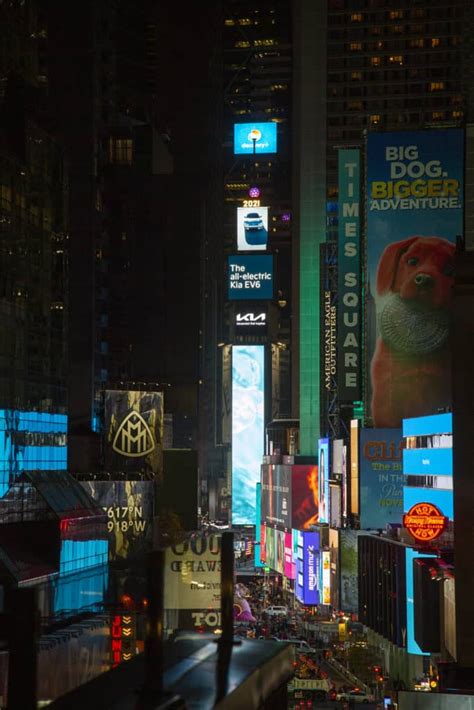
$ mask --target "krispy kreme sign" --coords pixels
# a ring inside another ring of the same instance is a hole
[[[430,503],[417,503],[403,516],[403,525],[415,540],[422,542],[429,542],[439,537],[445,529],[447,524],[447,519],[437,507]]]

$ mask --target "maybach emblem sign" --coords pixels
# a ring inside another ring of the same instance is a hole
[[[135,410],[131,410],[122,421],[118,428],[114,438],[112,447],[115,452],[127,457],[142,457],[147,455],[155,449],[156,445],[153,435],[147,423],[141,414]]]

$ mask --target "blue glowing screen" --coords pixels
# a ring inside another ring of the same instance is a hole
[[[233,346],[232,351],[232,524],[256,525],[256,485],[260,480],[260,470],[264,449],[264,346]]]
[[[234,124],[234,154],[260,154],[277,153],[277,124],[274,122],[264,122],[262,123],[250,123]]]

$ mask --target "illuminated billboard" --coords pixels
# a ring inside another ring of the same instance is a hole
[[[260,568],[264,566],[261,560],[261,483],[256,483],[256,508],[255,531],[254,561],[254,566]]]
[[[256,525],[256,485],[260,480],[260,468],[264,451],[264,364],[265,348],[261,345],[252,346],[232,346],[232,523],[239,525]]]
[[[221,535],[212,534],[208,536],[200,535],[187,539],[183,542],[167,547],[165,554],[165,567],[164,604],[165,609],[190,609],[197,610],[220,609],[221,583]]]
[[[319,523],[329,523],[329,478],[330,474],[329,447],[329,442],[327,438],[323,439],[319,439],[318,450],[318,459],[319,463],[318,470],[318,490],[319,512]]]
[[[239,207],[237,210],[237,251],[264,251],[267,249],[268,235],[268,207]]]
[[[284,574],[285,564],[285,532],[266,526],[265,529],[265,562],[267,566],[281,574]]]
[[[304,530],[318,523],[319,519],[318,488],[318,469],[317,465],[308,465],[294,464],[292,468],[292,527],[297,530]]]
[[[340,609],[345,612],[358,614],[358,539],[359,531],[346,528],[340,530],[339,546],[340,556]]]
[[[24,471],[67,470],[67,416],[63,414],[55,414],[43,412],[0,409],[0,496],[5,496],[12,482]]]
[[[331,604],[331,568],[330,551],[325,550],[321,552],[321,585],[320,587],[322,592],[321,597],[321,603],[327,605]]]
[[[241,337],[249,336],[266,337],[267,333],[268,317],[266,306],[261,304],[255,304],[255,307],[251,308],[246,307],[236,310],[234,328],[235,335]]]
[[[163,407],[163,394],[159,392],[133,391],[126,390],[105,390],[105,421],[104,425],[105,445],[105,470],[127,472],[138,472],[151,476],[162,475]]]
[[[360,181],[360,151],[356,149],[339,149],[338,156],[339,208],[338,225],[338,292],[339,296],[338,307],[338,397],[340,401],[353,401],[361,399],[362,386],[361,379],[361,355],[362,351],[361,332],[361,276],[360,272],[361,256]]]
[[[293,537],[292,532],[284,532],[284,575],[289,579],[295,579],[296,572],[294,563],[293,562]]]
[[[391,523],[398,524],[402,523],[403,483],[402,453],[403,445],[402,433],[400,429],[360,429],[360,529],[380,529]]]
[[[350,480],[347,488],[348,495],[350,489],[350,512],[355,515],[359,515],[359,420],[355,419],[350,421]]]
[[[367,347],[370,360],[371,414],[374,426],[392,428],[400,426],[404,417],[415,417],[436,412],[450,405],[450,311],[453,283],[455,243],[463,233],[463,202],[464,142],[463,131],[458,128],[415,132],[369,133],[367,145],[367,259],[368,277],[367,308],[368,338]]]
[[[238,155],[245,154],[265,154],[277,152],[277,124],[274,122],[262,122],[258,123],[248,123],[234,124],[234,154]]]
[[[318,532],[298,532],[297,538],[298,548],[296,567],[295,594],[300,603],[307,605],[316,605],[320,603],[319,584],[320,544],[320,537]]]
[[[263,464],[261,470],[262,494],[262,520],[268,525],[282,529],[291,529],[291,466],[287,465],[283,465]]]
[[[92,480],[80,482],[97,505],[103,509],[107,516],[107,529],[109,541],[109,559],[113,561],[122,559],[142,557],[152,546],[152,533],[154,506],[154,482],[138,480]]]
[[[273,257],[270,255],[233,255],[228,257],[228,296],[229,300],[271,300],[273,297]]]

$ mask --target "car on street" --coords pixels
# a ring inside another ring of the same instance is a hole
[[[341,692],[336,695],[336,700],[341,702],[345,702],[360,703],[367,704],[375,702],[374,696],[357,689],[349,691]]]
[[[317,653],[317,649],[311,647],[309,643],[305,640],[292,638],[282,639],[280,640],[291,643],[295,646],[295,650],[301,653],[313,654]]]
[[[274,605],[267,607],[263,612],[269,616],[287,616],[288,614],[288,610],[286,606],[280,605]]]

